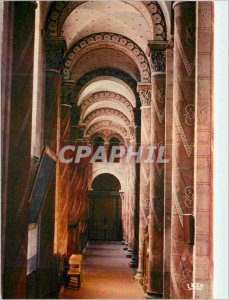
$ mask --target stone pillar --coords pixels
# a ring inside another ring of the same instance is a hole
[[[60,70],[61,64],[66,47],[65,40],[61,38],[53,40],[46,40],[46,73],[45,90],[44,129],[44,144],[48,145],[54,152],[54,153],[58,154],[59,148],[59,132],[60,124],[58,123],[60,120],[60,115],[61,93],[61,79]]]
[[[57,233],[56,240],[57,244],[56,251],[62,254],[67,253],[68,218],[68,210],[69,188],[69,164],[59,162],[59,199],[57,215],[56,217],[57,221]],[[63,103],[61,104],[60,137],[60,149],[70,144],[70,121],[71,105]],[[66,153],[65,157],[68,158],[68,153]]]
[[[62,61],[65,48],[65,42],[62,38],[54,40],[45,40],[46,60],[45,89],[44,110],[44,145],[47,145],[58,157],[60,145],[60,118],[61,110],[60,112],[61,98],[61,77],[60,73],[61,61]],[[58,226],[58,213],[60,185],[59,175],[60,173],[59,166],[59,162],[57,162],[55,172],[53,177],[49,184],[39,222],[39,238],[40,238],[38,251],[39,255],[38,261],[39,265],[38,298],[41,298],[50,293],[50,286],[46,283],[50,281],[52,274],[50,262],[52,258],[54,249],[56,251]]]
[[[123,191],[121,192],[120,193],[121,202],[122,208],[122,229],[123,235],[122,240],[123,238],[123,243],[125,246],[126,238],[126,228],[125,223],[126,225],[125,220],[126,209],[125,204],[125,192]]]
[[[202,2],[196,2],[197,10],[197,30],[196,41],[197,45],[196,62],[196,76],[197,80],[196,87],[196,112],[195,116],[196,126],[195,146],[196,148],[195,181],[195,217],[196,221],[195,226],[194,267],[194,280],[195,286],[194,299],[212,299],[213,269],[213,252],[212,248],[213,238],[212,234],[213,230],[213,170],[212,166],[213,160],[213,149],[212,145],[213,141],[213,58],[214,45],[213,43],[214,27],[214,3],[210,1]]]
[[[171,292],[170,297],[176,299],[185,298],[192,299],[193,295],[192,287],[193,279],[193,244],[188,244],[185,238],[184,223],[184,214],[193,214],[193,204],[194,162],[194,125],[195,121],[194,117],[195,113],[195,26],[196,2],[182,1],[177,1],[174,5],[174,16],[175,20],[174,37],[174,74],[173,78],[174,82],[173,99],[173,151],[172,174],[172,215],[171,226],[172,230],[171,235]]]
[[[164,167],[164,248],[163,254],[164,258],[163,283],[163,299],[170,299],[170,265],[171,243],[171,206],[172,184],[172,124],[173,116],[172,112],[173,100],[173,41],[171,41],[166,52],[166,78],[165,101],[165,156],[168,161]]]
[[[46,67],[45,90],[44,120],[44,144],[50,147],[52,151],[58,155],[60,148],[60,140],[61,106],[61,78],[60,71],[61,63],[65,49],[66,45],[64,39],[60,38],[54,40],[46,40]],[[50,194],[56,198],[54,199],[48,199],[55,202],[55,207],[54,242],[54,251],[59,251],[59,242],[58,238],[59,226],[59,213],[60,179],[60,165],[59,160],[56,165],[55,179],[51,183],[50,190],[53,189],[56,193]]]
[[[3,275],[4,271],[5,253],[6,214],[7,210],[7,200],[8,178],[9,151],[10,125],[11,94],[11,90],[13,65],[12,63],[13,57],[13,35],[14,21],[13,17],[14,13],[14,7],[11,2],[4,2],[4,4],[2,3],[3,8],[2,31],[2,39],[5,43],[2,43],[2,52],[1,64],[2,68],[1,77],[1,132],[2,136],[1,141],[1,151],[2,155],[1,159],[2,173],[2,186],[1,217],[2,215],[1,224],[1,251],[1,274]]]
[[[124,244],[124,248],[122,249],[127,250],[128,250],[128,208],[129,210],[128,203],[128,191],[129,190],[125,189],[124,196],[124,225],[125,231]]]
[[[128,216],[129,220],[128,239],[128,244],[127,257],[132,257],[134,245],[134,205],[135,205],[134,200],[134,196],[135,172],[135,164],[133,158],[132,160],[128,166],[127,165],[128,179],[129,183],[128,184],[129,187],[128,190],[129,197],[128,195],[129,203]]]
[[[150,186],[150,166],[148,163],[144,163],[143,160],[146,159],[146,154],[144,151],[142,158],[140,166],[140,193],[139,216],[139,247],[138,264],[138,268],[137,273],[135,277],[136,281],[142,282],[143,270],[144,241],[145,235],[145,229],[147,225],[147,220],[149,213],[149,208]],[[141,144],[145,149],[150,144],[151,128],[151,91],[152,87],[151,84],[143,84],[139,83],[138,86],[138,90],[140,98],[141,104]]]
[[[67,247],[68,225],[68,217],[69,195],[69,177],[70,165],[63,163],[59,161],[58,163],[57,186],[59,187],[58,192],[58,203],[55,217],[56,219],[55,243],[54,247],[54,251],[62,254],[67,253]],[[61,96],[60,119],[60,149],[70,144],[70,138],[71,108],[72,108],[71,104],[72,93],[74,89],[75,83],[74,81],[64,81],[61,87]],[[71,152],[70,151],[65,154],[66,159]]]
[[[149,234],[149,274],[147,292],[149,296],[163,296],[163,228],[164,214],[163,210],[164,204],[164,163],[156,163],[157,154],[154,157],[154,162],[150,164],[150,194],[149,217],[148,236]],[[151,61],[153,73],[152,74],[152,92],[151,115],[151,146],[164,146],[165,132],[165,54],[166,42],[152,41],[149,46],[151,49]]]
[[[3,21],[2,36],[3,40],[2,47],[2,100],[2,129],[2,235],[2,259],[4,259],[1,270],[3,271],[3,284],[2,288],[3,298],[26,298],[27,255],[28,237],[28,223],[29,201],[31,185],[31,176],[33,173],[33,163],[31,157],[32,104],[34,53],[34,38],[35,14],[36,2],[5,2],[1,4]]]
[[[134,225],[134,238],[133,251],[132,258],[130,263],[130,267],[135,268],[137,268],[138,264],[138,256],[139,236],[139,212],[140,192],[139,194],[140,186],[140,164],[138,164],[134,163],[135,176],[135,180],[133,184],[134,194]],[[139,107],[138,107],[134,109],[135,129],[135,141],[136,139],[135,148],[135,152],[137,147],[138,143],[140,143],[141,135],[141,111]],[[141,101],[137,101],[138,104]]]

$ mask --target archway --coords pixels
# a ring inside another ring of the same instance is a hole
[[[92,185],[92,189],[89,195],[89,240],[112,241],[122,241],[121,209],[121,200],[120,195],[121,185],[118,179],[113,175],[106,173],[104,173],[99,175],[93,180]]]

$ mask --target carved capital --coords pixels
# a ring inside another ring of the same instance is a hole
[[[75,86],[75,81],[73,80],[64,80],[61,87],[61,103],[64,104],[72,104],[72,102],[74,102],[73,96],[74,96],[73,94]]]
[[[149,41],[149,47],[151,51],[150,53],[151,63],[152,70],[155,72],[165,72],[165,51],[167,47],[168,42],[166,41]]]
[[[60,37],[52,40],[50,39],[46,40],[46,68],[49,69],[60,70],[62,65],[63,61],[64,54],[66,50],[66,43],[64,38]]]
[[[151,106],[151,93],[152,85],[150,84],[143,84],[139,83],[137,87],[137,91],[138,91],[141,103],[141,105],[145,107],[147,106]]]
[[[165,53],[162,51],[155,50],[151,52],[151,60],[152,70],[155,72],[165,72]]]

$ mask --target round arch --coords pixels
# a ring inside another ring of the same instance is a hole
[[[117,191],[121,190],[121,184],[118,178],[112,174],[108,173],[102,173],[98,175],[93,179],[92,184],[91,186],[93,190],[98,190],[96,191],[105,190],[110,190]]]
[[[104,167],[97,169],[93,170],[91,180],[89,180],[88,185],[88,189],[91,190],[92,188],[92,184],[95,178],[100,175],[105,173],[110,174],[116,177],[119,181],[121,185],[121,189],[122,191],[125,190],[125,182],[124,177],[121,173],[121,172],[114,168],[109,168],[108,166],[104,166]]]
[[[134,108],[136,105],[136,99],[135,95],[129,85],[125,82],[118,78],[117,78],[110,76],[98,76],[85,83],[79,92],[77,97],[78,101],[78,105],[81,105],[88,98],[92,96],[92,100],[94,101],[96,96],[100,96],[101,95],[103,98],[109,95],[110,99],[114,94],[119,94],[122,96],[121,101],[123,97],[127,99],[131,104]],[[117,99],[120,97],[118,95],[114,97]],[[102,93],[105,92],[104,96],[100,94],[98,93]],[[94,97],[93,94],[97,94]]]
[[[104,116],[104,120],[105,119],[109,116],[113,117],[116,119],[121,121],[127,125],[125,126],[130,126],[132,121],[128,119],[129,118],[120,111],[121,110],[106,108],[100,108],[102,109],[97,109],[91,112],[83,121],[84,125],[85,123],[88,129],[88,125],[92,123],[94,120],[102,116]]]
[[[47,37],[50,38],[61,36],[61,31],[64,23],[67,18],[71,12],[81,5],[88,1],[54,1],[51,5],[47,14],[45,25],[46,33]],[[154,32],[152,39],[157,40],[161,39],[165,40],[169,38],[170,30],[170,20],[168,14],[168,9],[163,1],[147,1],[142,3],[146,8],[151,17],[151,24],[153,24]],[[127,0],[123,2],[136,7],[137,11],[141,8],[137,7],[134,1],[129,1]],[[158,34],[160,31],[160,35]]]
[[[119,93],[115,92],[107,91],[101,91],[93,94],[88,97],[84,98],[81,103],[82,103],[81,105],[82,111],[86,110],[92,103],[94,103],[105,100],[110,100],[119,102],[121,104],[125,105],[125,106],[129,112],[131,112],[134,106],[133,105],[128,99]]]
[[[113,78],[113,80],[119,80],[127,85],[132,91],[132,92],[136,99],[140,100],[139,99],[137,91],[137,82],[128,74],[124,72],[117,69],[107,68],[98,68],[100,69],[93,70],[88,72],[79,79],[76,83],[74,93],[75,91],[75,98],[77,99],[84,88],[90,81],[94,80],[98,80],[103,77],[105,78],[106,77]],[[140,101],[138,101],[139,103],[139,107],[140,105]]]
[[[104,130],[110,130],[120,135],[125,141],[127,138],[134,138],[134,133],[132,133],[124,127],[119,123],[113,121],[105,120],[106,121],[101,121],[96,123],[91,126],[86,130],[85,135],[87,135],[91,136],[96,133],[100,132]],[[131,134],[133,134],[133,137],[132,136]]]
[[[93,103],[81,112],[81,117],[80,122],[84,122],[83,121],[88,115],[97,110],[100,109],[106,108],[116,110],[117,106],[118,107],[120,112],[124,114],[131,122],[134,122],[134,118],[133,111],[129,111],[126,106],[121,103],[118,101],[117,101],[110,99],[110,101],[101,99],[100,101],[95,101],[97,102]]]
[[[89,47],[94,44],[98,47],[105,47],[103,46],[109,47],[111,46],[126,54],[133,59],[138,66],[141,76],[141,82],[151,83],[151,71],[150,64],[148,59],[143,51],[137,44],[127,37],[120,34],[113,33],[107,32],[99,32],[101,33],[96,33],[85,37],[78,41],[69,49],[65,55],[64,60],[62,72],[63,74],[63,78],[66,80],[70,79],[72,70],[75,64],[75,61],[81,51]]]

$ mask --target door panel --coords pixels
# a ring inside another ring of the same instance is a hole
[[[121,240],[121,216],[120,197],[109,197],[104,198],[92,198],[90,205],[90,229],[89,236],[90,240],[97,240],[110,241]]]

